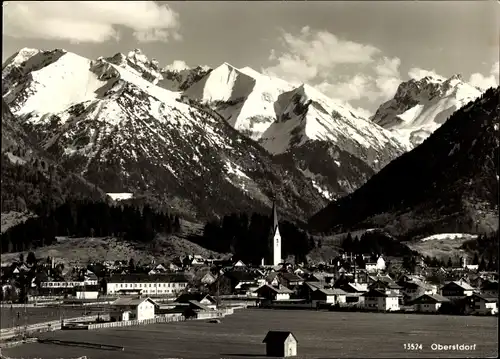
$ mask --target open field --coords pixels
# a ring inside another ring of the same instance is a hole
[[[25,313],[25,308],[21,307],[11,308],[4,307],[0,309],[0,324],[2,329],[18,326],[23,326],[26,324],[30,325],[35,324],[57,320],[60,318],[70,318],[79,317],[84,315],[85,309],[89,315],[89,313],[96,314],[102,312],[102,308],[91,306],[87,306],[86,309],[79,307],[61,307],[60,309],[56,307],[26,307],[26,316]],[[19,318],[18,320],[17,313],[19,313]]]
[[[462,257],[467,252],[460,248],[464,242],[470,240],[470,237],[456,237],[450,236],[446,237],[444,236],[438,239],[426,240],[417,240],[410,242],[405,242],[411,249],[416,251],[420,253],[421,255],[445,259],[445,260],[449,257],[453,257],[458,256]]]
[[[165,358],[182,358],[186,359],[264,357],[265,345],[261,343],[268,330],[290,330],[297,336],[299,358],[380,357],[497,357],[497,318],[487,317],[418,315],[326,312],[316,311],[247,309],[236,311],[234,315],[224,318],[220,324],[211,324],[205,321],[193,321],[93,331],[66,331],[47,333],[40,337],[104,344],[121,345],[125,347],[124,351],[114,351],[36,343],[8,349],[3,353],[11,357],[71,358],[85,355],[90,359]],[[430,350],[431,343],[442,344],[476,344],[476,351],[461,352],[455,351],[439,352]],[[413,352],[404,350],[404,343],[421,343],[424,350]]]

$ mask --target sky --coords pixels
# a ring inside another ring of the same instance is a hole
[[[345,102],[367,115],[374,112],[381,103],[393,97],[399,84],[412,78],[418,79],[428,74],[435,74],[446,78],[460,73],[465,81],[483,89],[498,85],[500,7],[498,1],[324,1],[320,2],[200,1],[168,2],[138,1],[114,2],[98,1],[12,1],[3,3],[3,43],[2,61],[20,49],[26,47],[50,50],[62,48],[92,59],[139,48],[150,58],[156,59],[163,66],[178,68],[201,65],[216,67],[225,62],[239,68],[248,66],[258,71],[295,83],[306,83],[316,87],[331,98]]]

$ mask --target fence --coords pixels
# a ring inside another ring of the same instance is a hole
[[[88,330],[92,330],[110,328],[130,326],[151,324],[162,323],[175,322],[182,321],[186,320],[184,316],[180,314],[176,314],[174,315],[168,315],[142,320],[134,320],[122,321],[103,323],[92,324],[88,325]]]
[[[26,334],[37,332],[43,332],[61,329],[61,320],[56,320],[54,321],[34,324],[26,327],[23,326],[19,327],[3,329],[0,332],[0,339],[4,340],[12,338]],[[91,315],[93,316],[88,316],[65,319],[64,320],[65,323],[93,321],[98,318],[102,318],[102,315]]]
[[[154,318],[143,320],[133,320],[113,322],[92,324],[88,325],[88,330],[92,330],[110,328],[130,326],[140,325],[144,325],[160,323],[164,323],[186,321],[186,318],[181,314],[166,314]],[[193,318],[193,320],[197,320],[218,318],[233,314],[235,310],[232,308],[225,308],[212,311],[201,311],[197,313],[197,317]]]

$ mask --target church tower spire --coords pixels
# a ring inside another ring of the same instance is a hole
[[[272,241],[270,246],[272,255],[271,265],[276,266],[282,263],[281,252],[281,246],[282,246],[280,233],[279,228],[278,218],[275,199],[273,201],[272,212],[272,224],[271,233]]]

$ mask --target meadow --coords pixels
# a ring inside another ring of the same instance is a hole
[[[265,346],[262,342],[268,330],[291,330],[298,339],[298,358],[334,358],[365,357],[393,358],[426,357],[496,357],[498,353],[497,318],[492,317],[420,315],[284,310],[245,309],[225,318],[218,325],[204,321],[192,321],[91,331],[61,331],[42,334],[41,337],[103,344],[122,345],[125,351],[114,351],[36,343],[4,350],[5,355],[20,358],[73,358],[85,355],[90,359],[165,358],[256,358],[265,357]],[[455,351],[436,352],[430,349],[432,344],[476,344],[476,350],[463,352]],[[422,344],[423,350],[407,351],[403,346],[408,343]]]
[[[89,314],[97,314],[98,311],[102,311],[100,307],[89,306],[85,309],[81,307],[52,307],[16,307],[12,308],[8,307],[2,307],[0,310],[0,325],[2,329],[14,327],[41,323],[58,320],[61,318],[73,318],[83,316],[85,311]]]

